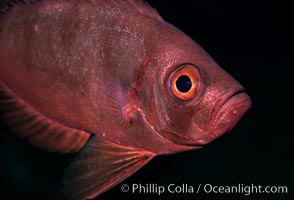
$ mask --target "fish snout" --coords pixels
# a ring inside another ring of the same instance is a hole
[[[225,133],[231,130],[238,122],[243,115],[247,112],[251,105],[251,101],[249,96],[248,95],[248,94],[243,91],[234,94],[227,99],[221,106],[215,117],[214,122],[215,120],[215,129],[225,129]]]
[[[216,112],[212,115],[212,121],[210,125],[208,130],[199,131],[202,132],[197,136],[197,145],[205,145],[218,138],[224,134],[225,133],[230,131],[238,122],[246,112],[247,112],[251,105],[251,101],[250,98],[247,93],[243,90],[230,94],[228,94],[221,104],[217,106]]]

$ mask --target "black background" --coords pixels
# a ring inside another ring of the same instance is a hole
[[[293,160],[294,132],[291,123],[293,123],[293,116],[291,96],[293,92],[293,34],[290,29],[294,22],[290,15],[291,7],[280,0],[276,3],[264,0],[258,1],[219,1],[215,0],[191,1],[149,0],[150,4],[156,8],[165,20],[179,28],[200,44],[221,66],[244,86],[252,99],[252,107],[232,131],[203,149],[166,156],[157,157],[135,174],[116,187],[101,195],[98,199],[191,199],[282,199],[289,200],[294,199],[294,164]],[[0,199],[48,199],[61,178],[63,171],[74,156],[46,152],[35,148],[9,134],[1,125],[0,144]],[[186,183],[195,187],[199,184],[230,185],[245,184],[266,185],[284,185],[288,187],[288,194],[254,194],[247,196],[243,194],[220,194],[216,195],[203,193],[197,194],[164,194],[160,196],[153,194],[133,194],[120,192],[121,184],[134,184],[132,183],[166,185],[173,183],[180,185]]]

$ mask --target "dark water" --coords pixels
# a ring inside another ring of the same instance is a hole
[[[289,29],[293,24],[289,12],[289,7],[281,2],[275,4],[269,1],[203,1],[177,1],[164,0],[158,1],[148,1],[156,7],[165,19],[185,32],[194,39],[228,72],[244,85],[251,97],[253,102],[252,108],[231,132],[202,150],[182,153],[174,155],[157,157],[135,174],[113,189],[96,199],[184,199],[188,200],[207,199],[278,199],[289,200],[294,199],[294,165],[293,150],[294,142],[292,102],[290,97],[293,92],[293,34]],[[0,195],[0,199],[48,199],[60,181],[63,171],[74,155],[62,155],[39,150],[12,136],[11,137],[2,125],[0,131]],[[123,193],[120,189],[123,184],[141,184],[145,187],[147,183],[166,187],[170,184],[182,185],[184,183],[193,186],[196,191],[198,184],[221,185],[225,186],[236,185],[287,186],[289,194],[253,194],[246,196],[242,194],[206,194],[203,190],[198,194],[173,194],[166,192],[159,196],[155,194]]]

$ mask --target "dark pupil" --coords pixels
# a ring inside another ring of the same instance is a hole
[[[182,76],[181,76],[177,79],[176,84],[177,89],[181,92],[184,93],[188,92],[191,88],[192,84],[191,80],[188,76],[184,75]]]

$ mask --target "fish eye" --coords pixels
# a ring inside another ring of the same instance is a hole
[[[187,76],[187,75],[183,75],[179,77],[176,81],[176,86],[179,91],[183,93],[184,93],[188,92],[191,88],[192,87],[192,83],[190,77]]]
[[[200,75],[198,70],[195,66],[189,65],[184,65],[182,66],[171,73],[169,78],[168,81],[168,90],[170,91],[171,95],[181,100],[188,100],[192,99],[198,94],[200,87]]]

